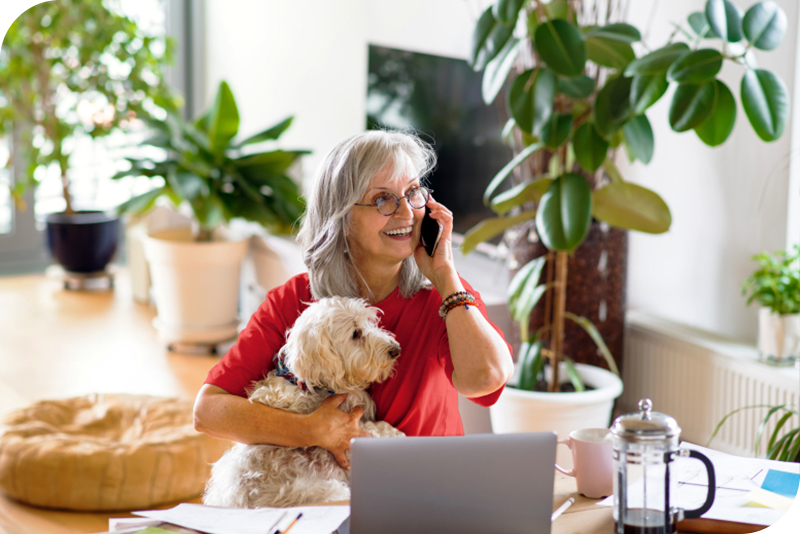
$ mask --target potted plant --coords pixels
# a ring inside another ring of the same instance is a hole
[[[74,204],[70,180],[71,143],[77,135],[85,134],[95,139],[110,134],[114,129],[127,129],[135,119],[156,108],[172,109],[176,104],[162,79],[162,68],[171,59],[172,41],[144,34],[132,20],[107,8],[104,3],[93,0],[57,0],[36,5],[17,18],[6,35],[0,60],[0,135],[11,135],[20,160],[8,163],[24,166],[23,179],[12,185],[12,194],[19,209],[26,209],[23,196],[49,168],[56,167],[61,177],[65,211],[48,215],[46,219],[48,244],[55,258],[67,271],[89,273],[103,270],[114,254],[118,238],[118,218],[104,212],[79,210]]]
[[[763,252],[752,257],[761,267],[743,282],[742,294],[746,296],[748,306],[755,300],[762,306],[759,311],[758,348],[762,361],[776,366],[792,366],[800,357],[800,267],[797,263],[800,259],[800,247],[795,246],[792,252],[778,251],[773,254]]]
[[[708,0],[703,11],[688,15],[689,30],[677,26],[667,43],[637,58],[634,45],[642,40],[640,30],[624,22],[597,18],[611,9],[584,8],[583,2],[498,0],[485,10],[475,26],[470,60],[475,70],[483,71],[483,94],[486,104],[494,102],[506,83],[509,88],[506,101],[510,117],[503,135],[517,154],[493,179],[482,197],[498,216],[484,220],[468,232],[461,247],[466,254],[479,243],[524,223],[523,230],[517,232],[546,247],[547,267],[544,283],[538,284],[545,260],[538,259],[521,267],[512,288],[523,288],[521,293],[512,292],[510,310],[523,325],[519,364],[542,366],[542,356],[547,359],[550,393],[558,392],[565,372],[576,378],[569,365],[562,365],[565,323],[568,318],[582,327],[602,349],[603,344],[589,320],[567,313],[568,262],[585,240],[594,220],[599,226],[652,233],[666,232],[672,223],[669,208],[655,192],[626,181],[614,162],[618,150],[647,165],[654,153],[654,137],[646,112],[674,84],[669,114],[670,127],[678,133],[693,130],[706,145],[717,146],[725,142],[733,128],[736,112],[736,97],[717,76],[726,60],[743,68],[740,96],[747,118],[760,138],[772,142],[783,134],[788,116],[788,94],[784,83],[773,72],[753,67],[753,49],[770,50],[779,45],[787,28],[787,17],[775,2],[760,2],[743,12],[728,0]],[[525,321],[544,295],[543,324],[531,335]],[[566,396],[549,395],[552,405],[566,402]],[[500,186],[514,175],[513,187],[501,192]],[[525,369],[529,378],[539,367]],[[502,397],[492,415],[502,409]],[[542,414],[551,408],[533,408]],[[607,426],[610,409],[601,426]]]
[[[307,151],[274,149],[257,152],[247,149],[253,145],[276,140],[292,125],[292,117],[242,141],[234,141],[239,129],[239,111],[230,88],[224,80],[220,84],[211,108],[192,124],[186,121],[177,113],[170,111],[165,119],[146,119],[156,133],[145,144],[162,149],[164,158],[127,159],[131,167],[115,175],[116,179],[128,176],[146,176],[157,180],[160,185],[118,206],[119,213],[143,214],[150,210],[159,198],[166,198],[175,206],[191,213],[194,225],[191,231],[171,230],[148,236],[144,242],[144,251],[149,265],[158,315],[154,322],[162,338],[170,344],[181,343],[214,344],[235,337],[238,327],[237,308],[241,262],[247,250],[247,237],[229,231],[224,223],[233,219],[258,222],[273,233],[290,233],[294,224],[303,213],[304,205],[297,185],[286,173],[290,166]]]
[[[779,405],[750,405],[734,410],[723,417],[716,427],[709,439],[707,446],[709,446],[727,420],[734,415],[745,410],[760,409],[769,409],[761,421],[757,430],[753,456],[757,456],[764,432],[771,418],[776,415],[780,415],[774,428],[769,435],[769,440],[767,444],[766,457],[773,460],[793,462],[800,463],[800,427],[786,426],[788,422],[795,416],[800,416],[800,411],[785,404]]]

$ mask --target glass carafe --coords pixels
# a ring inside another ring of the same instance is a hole
[[[677,522],[685,518],[699,517],[711,507],[715,494],[715,478],[713,466],[706,456],[696,451],[679,448],[680,428],[674,418],[652,411],[652,402],[647,398],[639,401],[639,412],[618,417],[611,428],[614,452],[614,507],[615,533],[620,534],[670,534],[676,531]],[[700,508],[693,510],[683,510],[674,506],[671,499],[675,495],[676,479],[670,476],[670,464],[678,456],[694,457],[704,463],[708,473],[709,486],[706,502]]]

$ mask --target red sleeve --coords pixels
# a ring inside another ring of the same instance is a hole
[[[285,333],[292,325],[311,299],[307,274],[301,274],[291,279],[283,285],[269,291],[264,302],[252,316],[244,330],[240,333],[237,342],[220,361],[210,371],[205,382],[219,387],[233,394],[246,397],[248,388],[256,381],[260,380],[274,368],[272,358],[285,343]]]
[[[445,368],[445,372],[451,383],[454,368],[451,357],[448,337],[445,329],[445,331],[440,340],[439,347],[439,357],[444,358]],[[505,337],[502,330],[489,320],[486,307],[481,298],[479,293],[475,290],[461,277],[461,281],[464,286],[465,290],[472,294],[476,301],[477,307],[480,312],[489,323],[500,335],[505,342]],[[495,404],[502,392],[505,386],[505,384],[494,392],[483,396],[470,398],[469,400],[481,406],[487,407]],[[510,353],[514,354],[511,345],[506,341]]]

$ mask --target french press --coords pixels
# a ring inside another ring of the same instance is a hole
[[[638,402],[639,412],[618,417],[611,428],[613,443],[614,473],[614,515],[616,534],[670,534],[676,531],[677,522],[685,518],[697,518],[709,510],[715,498],[715,472],[710,460],[700,452],[679,448],[680,428],[673,417],[653,411],[651,399],[643,399]],[[677,457],[692,457],[704,462],[708,475],[708,491],[705,503],[700,508],[693,510],[683,510],[672,505],[670,499],[675,493],[677,482],[675,478],[670,476],[670,464]]]

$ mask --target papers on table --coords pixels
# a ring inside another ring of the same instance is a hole
[[[698,450],[707,456],[714,465],[716,478],[716,494],[713,506],[702,518],[762,525],[772,525],[784,515],[787,509],[759,506],[753,506],[754,500],[772,504],[784,502],[769,498],[764,502],[765,494],[761,492],[763,483],[772,470],[791,474],[800,474],[800,464],[753,458],[739,457],[730,455],[684,442],[681,448]],[[671,463],[670,474],[678,481],[676,495],[671,496],[671,502],[677,507],[687,510],[699,508],[704,502],[707,492],[708,480],[704,465],[698,460],[691,458],[678,458]],[[629,485],[629,495],[631,499],[643,494],[643,483],[640,479]],[[613,506],[613,496],[597,503],[602,506]],[[636,503],[629,501],[629,507],[637,507]]]
[[[271,534],[277,530],[285,529],[302,513],[302,517],[291,529],[292,534],[314,534],[334,532],[350,514],[350,506],[310,506],[287,508],[268,508],[246,509],[213,507],[197,504],[183,503],[171,509],[133,512],[135,515],[211,534]]]

